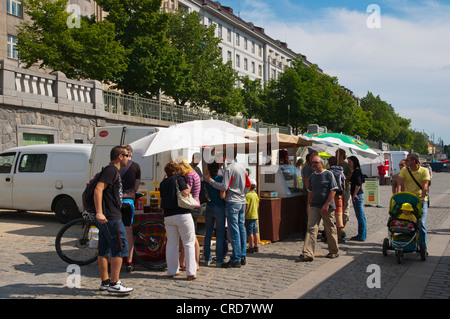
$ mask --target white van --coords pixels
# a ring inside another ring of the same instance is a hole
[[[390,154],[391,154],[393,175],[394,175],[400,172],[399,164],[401,160],[404,160],[409,153],[410,152],[404,151],[391,151]]]
[[[46,144],[15,147],[4,151],[0,155],[0,208],[30,211],[53,211],[60,222],[64,223],[79,216],[83,208],[82,195],[88,181],[89,162],[92,146],[91,144]]]
[[[108,126],[110,127],[100,127],[96,129],[96,134],[94,143],[92,149],[90,161],[90,178],[94,177],[96,173],[100,172],[102,168],[108,165],[110,161],[110,155],[111,149],[115,146],[129,144],[141,138],[156,132],[158,128],[152,127]],[[141,171],[141,185],[145,188],[153,187],[152,183],[160,177],[159,182],[163,178],[159,176],[158,177],[155,169],[157,164],[156,159],[160,155],[146,157],[142,157],[142,155],[134,151],[132,160],[140,165]]]
[[[122,126],[109,126],[107,127],[100,127],[96,129],[96,133],[91,155],[90,164],[90,178],[94,177],[96,173],[100,172],[102,168],[108,165],[110,161],[110,153],[113,146],[130,144],[135,141],[158,131],[160,127],[144,127]],[[133,150],[133,156],[131,160],[139,164],[141,169],[141,184],[139,190],[148,192],[155,191],[159,184],[163,179],[165,175],[164,168],[167,162],[171,160],[173,155],[172,152],[166,152],[145,157],[142,157],[143,154]],[[188,149],[186,150],[179,150],[177,154],[184,155],[189,162],[193,153],[200,149]]]

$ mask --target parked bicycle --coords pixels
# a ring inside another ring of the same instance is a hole
[[[97,222],[93,217],[89,218],[86,214],[84,218],[75,219],[64,225],[58,233],[55,240],[55,246],[57,253],[61,259],[70,264],[87,265],[97,260],[98,254],[98,233]],[[133,227],[134,243],[135,247],[134,254],[136,261],[145,267],[152,270],[160,270],[166,268],[165,254],[165,250],[167,239],[164,223],[162,219],[149,219],[141,222]],[[121,209],[132,209],[125,204]]]

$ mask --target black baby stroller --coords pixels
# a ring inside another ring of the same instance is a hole
[[[411,193],[402,192],[393,195],[391,198],[389,212],[388,228],[389,238],[385,238],[383,242],[383,255],[387,256],[387,250],[394,250],[398,263],[402,263],[404,253],[416,252],[420,253],[422,262],[426,260],[426,248],[425,243],[421,243],[420,247],[418,247],[418,241],[419,231],[418,224],[420,221],[422,214],[422,204],[420,198]],[[411,213],[412,213],[417,221],[415,221],[408,219],[400,219],[399,217],[402,213],[401,207],[402,208],[403,204],[409,204],[412,206],[406,205],[412,209]]]

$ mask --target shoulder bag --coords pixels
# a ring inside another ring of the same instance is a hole
[[[415,179],[409,167],[407,167],[407,170],[413,180],[417,185],[420,189],[421,190],[423,189],[419,182]],[[429,189],[427,193],[425,196],[425,200],[429,199],[429,193],[428,195]]]
[[[420,184],[414,177],[409,167],[407,167],[407,170],[413,180],[422,191],[422,186]]]
[[[179,181],[175,180],[176,185],[177,199],[178,206],[181,208],[187,209],[191,210],[197,207],[199,204],[190,193],[187,197],[183,196],[179,188],[178,182]]]

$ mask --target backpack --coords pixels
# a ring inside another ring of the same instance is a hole
[[[344,182],[342,178],[343,169],[339,166],[333,166],[328,169],[332,172],[335,178],[338,188],[336,191],[336,195],[342,195],[344,192]]]
[[[85,211],[92,214],[95,214],[96,212],[94,200],[94,192],[99,180],[102,173],[105,168],[101,168],[103,169],[98,173],[91,179],[83,192],[82,197],[83,204],[84,208]],[[114,182],[117,180],[118,176],[118,172],[116,172],[116,176],[114,180]]]

